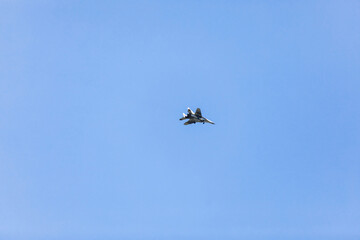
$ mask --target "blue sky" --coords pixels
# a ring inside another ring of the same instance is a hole
[[[207,239],[360,239],[360,225],[360,5],[358,1],[27,1],[0,1],[0,239]],[[200,107],[204,115],[216,123],[185,126],[178,120],[187,107],[194,109]]]

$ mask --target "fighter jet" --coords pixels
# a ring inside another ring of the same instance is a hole
[[[205,124],[205,122],[213,124],[215,124],[215,123],[209,120],[202,116],[200,108],[197,108],[196,112],[195,113],[189,108],[187,109],[188,113],[187,114],[183,113],[183,117],[178,120],[182,120],[189,119],[189,121],[185,122],[184,125],[195,124],[197,122],[203,122],[201,123]]]

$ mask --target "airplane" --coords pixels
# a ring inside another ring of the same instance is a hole
[[[213,124],[215,124],[215,123],[209,120],[202,116],[200,108],[197,108],[195,113],[189,108],[187,109],[188,113],[188,114],[183,113],[183,117],[178,120],[182,120],[189,119],[189,121],[185,122],[184,125],[195,124],[197,122],[203,122],[201,123],[205,124],[205,122]]]

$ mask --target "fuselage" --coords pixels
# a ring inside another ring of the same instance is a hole
[[[196,116],[195,114],[188,114],[185,118],[193,120],[196,122],[205,122],[205,118],[203,117]]]

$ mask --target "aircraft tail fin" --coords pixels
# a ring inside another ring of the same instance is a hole
[[[188,106],[188,112],[189,114],[193,114],[194,115],[195,114]]]

